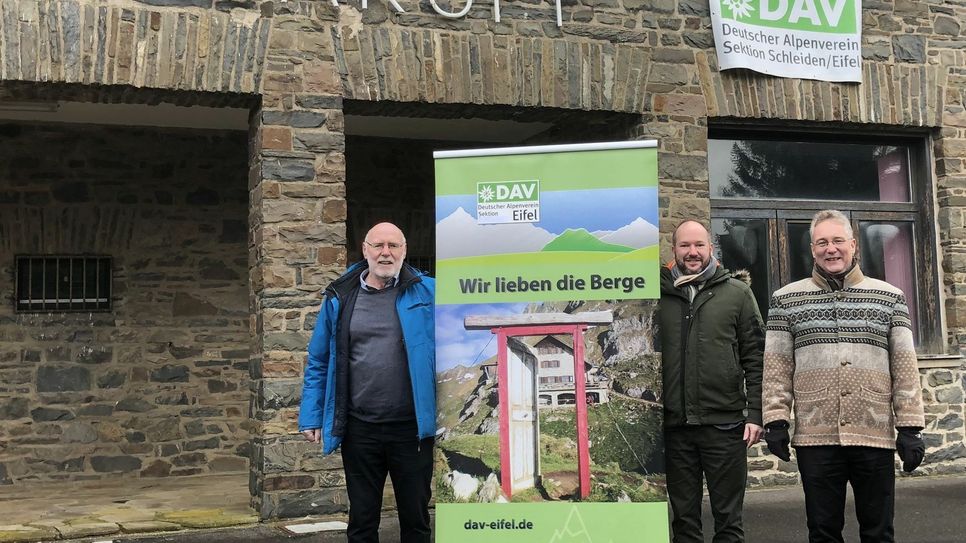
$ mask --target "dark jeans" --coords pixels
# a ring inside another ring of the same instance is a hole
[[[894,496],[895,484],[894,451],[890,449],[852,446],[803,446],[796,449],[799,470],[802,476],[810,543],[843,542],[844,512],[846,500],[847,484],[852,484],[861,543],[890,543],[894,541]]]
[[[369,423],[350,417],[342,445],[342,452],[349,503],[348,541],[352,543],[377,543],[381,514],[383,492],[387,474],[391,477],[400,525],[401,543],[427,543],[432,539],[428,506],[431,495],[431,481],[433,469],[433,438],[418,441],[416,421],[401,423]]]
[[[674,543],[700,543],[704,542],[701,525],[702,477],[706,478],[714,523],[715,534],[713,539],[715,543],[743,542],[742,510],[747,474],[746,446],[743,439],[744,423],[731,430],[721,430],[713,426],[676,427],[665,429],[665,453],[668,496],[673,516],[672,525]]]

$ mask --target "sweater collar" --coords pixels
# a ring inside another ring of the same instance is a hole
[[[366,291],[376,291],[383,290],[395,287],[399,282],[399,273],[398,273],[386,283],[385,287],[381,289],[371,286],[366,282],[366,280],[370,272],[370,269],[364,269],[360,275],[360,280],[361,288]]]
[[[813,265],[812,276],[812,281],[822,289],[831,291],[847,289],[853,287],[865,279],[865,277],[856,261],[848,272],[843,275],[837,277],[829,276],[823,273],[817,266]]]

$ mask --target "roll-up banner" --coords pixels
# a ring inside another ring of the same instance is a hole
[[[436,540],[445,543],[667,542],[669,533],[663,454],[660,359],[654,352],[652,316],[659,290],[657,151],[655,141],[639,141],[435,152],[437,287],[436,322],[438,428],[435,464]]]

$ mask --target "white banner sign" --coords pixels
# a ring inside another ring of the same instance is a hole
[[[710,0],[712,22],[720,70],[744,68],[775,76],[832,81],[861,82],[861,0]]]

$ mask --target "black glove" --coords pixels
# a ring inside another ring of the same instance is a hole
[[[769,451],[780,459],[787,462],[790,461],[790,440],[788,431],[789,425],[788,421],[782,420],[777,421],[773,421],[765,425],[765,430],[764,437],[768,447]]]
[[[923,461],[925,450],[925,446],[920,429],[912,427],[903,427],[898,429],[896,444],[897,451],[899,456],[902,461],[902,469],[906,472],[911,472],[917,468]]]

